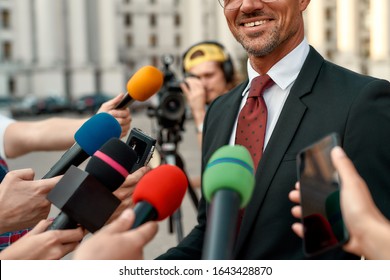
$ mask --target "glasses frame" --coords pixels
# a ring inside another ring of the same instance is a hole
[[[237,7],[231,8],[226,8],[224,4],[225,0],[218,0],[218,2],[223,9],[228,10],[236,10],[240,8],[242,4],[242,1],[244,0],[241,0],[241,4]],[[261,1],[265,3],[270,3],[280,1],[278,0],[258,0]],[[228,0],[230,1],[232,0]]]

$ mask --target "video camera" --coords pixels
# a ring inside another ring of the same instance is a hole
[[[184,130],[183,127],[185,119],[186,105],[185,99],[180,86],[180,82],[176,79],[175,74],[171,71],[170,67],[173,62],[173,55],[163,55],[161,59],[163,65],[164,83],[159,93],[157,94],[158,98],[158,106],[155,108],[149,108],[148,113],[149,117],[156,117],[159,125],[163,128],[169,129]]]

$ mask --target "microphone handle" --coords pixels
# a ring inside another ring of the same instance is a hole
[[[130,93],[126,93],[121,101],[115,108],[116,109],[123,109],[130,105],[130,104],[134,102],[134,99],[128,94]]]
[[[48,173],[41,178],[45,179],[54,177],[59,175],[63,175],[69,168],[72,165],[77,166],[79,165],[86,160],[89,156],[76,142],[69,150],[67,150],[51,169],[50,169]]]
[[[222,189],[217,191],[214,195],[210,208],[209,218],[206,231],[205,241],[202,258],[204,260],[228,260],[232,259],[233,253],[233,249],[237,232],[237,224],[240,207],[240,197],[238,193],[227,189]]]
[[[155,220],[158,217],[157,212],[153,206],[149,203],[144,201],[141,201],[136,204],[133,210],[134,210],[135,214],[135,220],[131,228],[132,229],[136,228],[141,225],[149,221]]]
[[[49,230],[68,229],[72,229],[77,228],[78,224],[77,222],[76,222],[67,215],[66,213],[62,212],[54,219],[54,220],[51,225],[46,229]]]

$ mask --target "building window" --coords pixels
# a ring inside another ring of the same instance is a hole
[[[174,25],[177,27],[181,25],[181,18],[180,14],[177,14],[177,12],[174,16]]]
[[[155,14],[151,14],[149,18],[150,22],[150,26],[154,27],[155,26],[157,25],[157,18]]]
[[[8,10],[3,10],[1,13],[1,26],[5,29],[11,28],[10,27],[10,14]]]
[[[134,42],[133,37],[131,34],[127,34],[129,35],[126,35],[125,42],[126,40],[126,47],[133,47]]]
[[[156,4],[156,0],[150,0],[150,4],[153,4],[151,5]]]
[[[332,39],[333,35],[332,30],[328,29],[327,28],[325,35],[326,33],[326,39],[329,43]]]
[[[176,36],[175,34],[175,47],[181,47],[181,36],[177,34]]]
[[[157,67],[160,61],[160,59],[156,56],[155,55],[151,57],[151,63],[152,65]]]
[[[155,34],[151,34],[149,38],[149,45],[152,47],[156,47],[157,45],[157,36]]]
[[[132,15],[128,13],[126,14],[125,14],[124,18],[124,22],[125,26],[126,26],[128,27],[132,25]]]
[[[328,49],[327,51],[326,49],[326,55],[327,59],[331,60],[332,61],[334,57],[334,52],[333,51]]]
[[[8,81],[8,88],[11,95],[13,95],[15,92],[15,81],[13,77],[10,77]]]
[[[2,47],[3,55],[3,59],[6,60],[10,60],[12,55],[12,46],[10,42],[4,42]]]
[[[135,60],[129,59],[126,63],[128,68],[131,70],[133,70],[135,68],[136,64],[134,61]]]
[[[131,0],[124,0],[123,2],[126,4],[130,4],[131,2]]]
[[[325,17],[327,20],[331,20],[332,18],[333,12],[332,14],[332,9],[330,8],[326,8],[325,13]]]
[[[362,57],[367,58],[371,56],[370,51],[370,40],[369,38],[365,38],[363,39],[362,40],[361,53]]]

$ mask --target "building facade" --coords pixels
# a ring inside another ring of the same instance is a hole
[[[123,70],[123,66],[119,60],[118,49],[118,31],[116,18],[117,12],[117,1],[92,0],[0,0],[0,8],[1,22],[5,22],[4,15],[8,18],[9,25],[5,28],[0,25],[1,51],[0,56],[1,62],[0,71],[0,95],[26,96],[30,93],[39,97],[53,95],[76,97],[87,93],[100,92],[116,93],[123,91],[125,82]]]
[[[246,57],[242,48],[234,39],[228,29],[222,9],[216,0],[0,0],[0,96],[24,96],[30,94],[38,96],[61,95],[73,98],[89,93],[100,92],[115,94],[124,91],[127,80],[136,70],[145,65],[153,65],[162,68],[161,58],[165,53],[174,56],[173,70],[180,74],[181,55],[190,45],[203,40],[217,40],[224,44],[244,73]],[[326,58],[355,71],[390,80],[390,0],[316,0],[311,2],[305,15],[306,27],[306,38]]]

